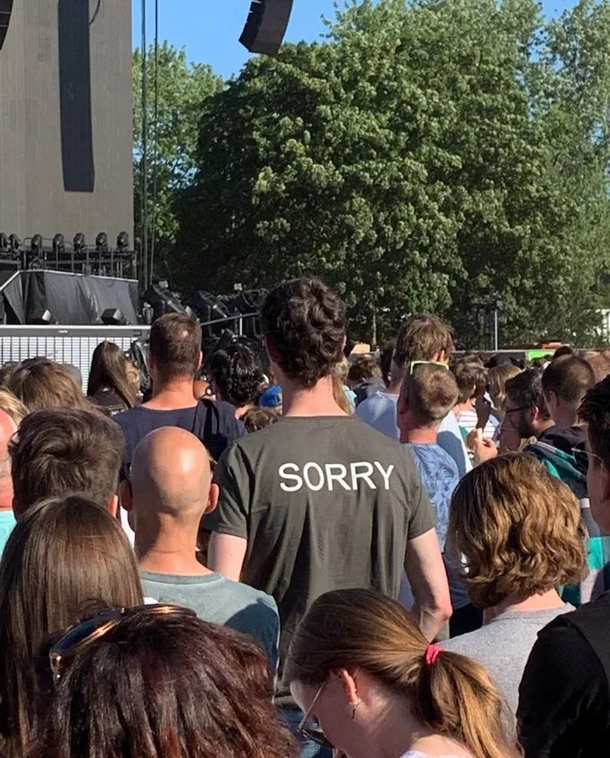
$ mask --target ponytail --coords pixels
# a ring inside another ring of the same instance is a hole
[[[410,698],[413,716],[432,732],[446,735],[461,743],[477,758],[507,758],[518,755],[515,748],[509,748],[504,729],[511,721],[503,701],[486,670],[479,664],[464,656],[430,645],[426,654],[420,659],[415,696]],[[404,687],[408,694],[411,685],[407,680]],[[438,652],[434,655],[430,653],[431,649]]]
[[[414,717],[432,732],[456,740],[472,753],[474,758],[512,758],[518,756],[514,738],[507,739],[503,727],[511,721],[504,718],[503,702],[484,668],[470,659],[429,644],[409,614],[395,601],[369,590],[354,589],[330,592],[315,600],[294,634],[284,669],[284,680],[287,685],[295,681],[314,687],[320,687],[332,671],[343,668],[362,669],[381,681],[390,689],[405,695]]]

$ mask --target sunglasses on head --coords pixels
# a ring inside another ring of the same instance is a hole
[[[190,609],[167,604],[155,604],[126,608],[115,609],[103,613],[95,617],[71,626],[51,648],[49,654],[49,660],[54,683],[58,684],[64,675],[71,661],[79,654],[95,643],[101,640],[116,628],[123,619],[133,615],[144,614],[151,616],[180,616],[197,617],[196,613]]]
[[[413,361],[408,364],[408,375],[413,376],[417,367],[424,365],[433,365],[442,367],[448,371],[449,371],[449,367],[447,363],[442,362],[438,361],[423,361]]]

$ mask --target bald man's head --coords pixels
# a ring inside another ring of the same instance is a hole
[[[174,427],[164,427],[150,433],[136,446],[130,472],[131,495],[136,527],[148,518],[158,519],[162,514],[184,523],[191,522],[198,526],[200,519],[209,508],[212,473],[210,456],[201,441],[188,431]]]
[[[7,510],[12,508],[13,498],[13,488],[11,474],[11,464],[8,449],[9,442],[17,430],[16,424],[8,414],[0,410],[0,510]]]

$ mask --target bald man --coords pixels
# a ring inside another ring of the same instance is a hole
[[[277,665],[277,648],[279,632],[279,617],[275,601],[267,594],[213,572],[200,561],[197,552],[197,540],[202,517],[216,507],[219,495],[218,486],[213,483],[210,456],[201,441],[188,431],[174,427],[163,427],[149,433],[136,447],[130,471],[130,480],[121,485],[121,503],[129,513],[129,520],[135,532],[135,550],[139,562],[145,595],[157,600],[192,608],[204,620],[221,624],[255,636],[263,646],[273,667]]]
[[[0,556],[16,522],[13,510],[13,487],[11,475],[11,464],[8,449],[8,444],[17,430],[16,424],[6,412],[0,410]]]

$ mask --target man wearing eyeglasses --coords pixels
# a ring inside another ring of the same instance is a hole
[[[533,649],[521,683],[519,712],[520,736],[526,758],[596,758],[606,755],[610,741],[610,626],[610,593],[605,593],[598,599],[554,621],[539,633],[537,642]],[[593,517],[602,529],[610,533],[610,377],[589,390],[580,408],[580,419],[587,424],[585,455],[588,459],[587,483]]]

